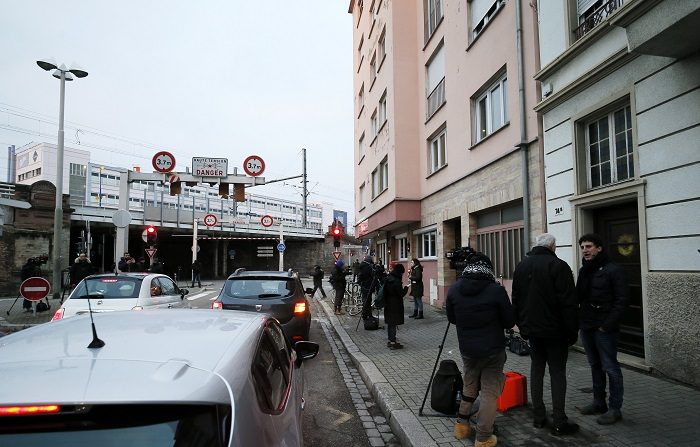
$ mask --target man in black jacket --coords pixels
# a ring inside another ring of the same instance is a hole
[[[446,310],[448,321],[457,327],[458,342],[464,365],[464,384],[457,422],[454,429],[454,434],[457,439],[463,439],[469,436],[471,430],[468,424],[468,419],[473,403],[480,393],[481,397],[476,430],[476,438],[475,447],[494,447],[497,443],[497,439],[493,432],[493,425],[496,414],[498,398],[503,388],[504,382],[503,368],[506,360],[504,329],[511,329],[515,323],[514,311],[505,289],[495,281],[492,264],[489,258],[481,253],[476,252],[467,258],[467,264],[459,280],[450,287],[447,295]]]
[[[612,262],[605,251],[600,236],[593,234],[585,234],[578,240],[583,256],[582,266],[578,274],[577,291],[580,307],[580,336],[592,371],[593,393],[593,403],[579,409],[583,415],[602,414],[596,421],[602,425],[613,424],[622,418],[621,411],[624,390],[622,373],[617,358],[617,348],[619,333],[619,323],[625,309],[629,294],[629,287],[625,272],[622,267]],[[606,405],[606,374],[609,385],[609,401]]]
[[[555,435],[569,435],[578,431],[579,425],[567,421],[565,410],[566,382],[566,365],[568,357],[568,347],[576,343],[578,326],[577,302],[572,271],[568,264],[555,255],[556,239],[552,234],[544,233],[536,238],[535,246],[516,268],[513,276],[512,295],[512,303],[516,313],[517,324],[523,338],[529,339],[531,350],[531,391],[534,413],[534,425],[537,429],[547,426],[546,409],[543,399],[543,384],[546,365],[549,365],[553,412],[553,425],[551,432]]]
[[[365,257],[359,268],[358,281],[360,287],[363,305],[362,308],[362,318],[364,319],[373,318],[371,307],[372,300],[371,299],[372,290],[375,286],[376,277],[374,264],[371,256],[365,256]]]
[[[402,278],[406,268],[401,264],[397,263],[388,274],[384,284],[384,291],[385,301],[384,316],[387,329],[388,340],[387,345],[391,350],[401,349],[403,346],[396,339],[397,326],[404,324],[404,314],[403,297],[407,294],[408,286],[402,286]]]
[[[315,296],[316,291],[320,289],[322,294],[323,298],[326,298],[326,294],[324,290],[322,285],[322,281],[324,276],[324,272],[319,265],[315,265],[312,273],[310,274],[313,279],[313,283],[314,287],[313,292],[311,295],[312,297]]]

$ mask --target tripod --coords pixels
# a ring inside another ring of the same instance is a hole
[[[435,372],[437,368],[440,357],[444,347],[445,342],[450,326],[451,322],[448,322],[441,344],[439,346],[439,351],[428,383],[423,400],[418,412],[419,416],[424,416],[423,411],[427,397],[431,387]],[[435,416],[455,418],[455,415],[436,414],[424,415],[427,416]]]
[[[375,288],[375,284],[379,284],[379,280],[377,277],[377,273],[373,269],[373,275],[371,284],[367,292],[366,298],[362,293],[362,289],[361,287],[362,303],[362,307],[363,311],[360,312],[360,316],[358,319],[356,327],[356,331],[358,331],[360,323],[363,319],[364,315],[364,307],[365,299],[371,300],[372,292]],[[379,314],[380,310],[376,308],[377,312],[377,320],[379,320]],[[370,312],[371,314],[372,307],[370,303]],[[381,327],[377,329],[382,329]]]

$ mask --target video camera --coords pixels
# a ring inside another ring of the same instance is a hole
[[[457,248],[451,251],[446,252],[445,257],[450,260],[450,267],[455,270],[459,271],[463,270],[466,266],[468,261],[471,256],[478,253],[470,247],[466,246]]]
[[[41,255],[41,256],[30,258],[30,259],[33,263],[38,265],[45,264],[47,263],[49,258],[48,255]]]

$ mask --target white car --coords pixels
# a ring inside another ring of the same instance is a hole
[[[40,325],[0,338],[0,446],[125,446],[299,446],[303,444],[301,426],[303,405],[303,360],[314,357],[318,351],[317,343],[301,341],[292,346],[279,323],[269,315],[238,311],[218,312],[208,309],[156,310],[150,312],[113,312],[79,316],[49,324]]]
[[[187,289],[180,289],[171,278],[163,274],[143,273],[121,273],[117,274],[103,274],[89,276],[77,284],[67,299],[54,314],[52,321],[87,313],[91,310],[96,313],[125,310],[138,310],[158,308],[169,308],[190,307],[184,296],[189,293]]]

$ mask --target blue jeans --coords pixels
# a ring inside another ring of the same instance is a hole
[[[418,312],[423,312],[423,306],[422,297],[415,297],[413,298],[414,300],[415,310]]]
[[[624,390],[622,372],[617,357],[618,331],[603,332],[597,329],[580,331],[581,339],[584,348],[591,368],[594,399],[595,405],[605,406],[606,388],[606,375],[609,382],[609,407],[617,410],[621,409]]]
[[[396,339],[397,325],[393,325],[387,324],[386,327],[387,325],[388,340],[391,342],[396,342]]]

